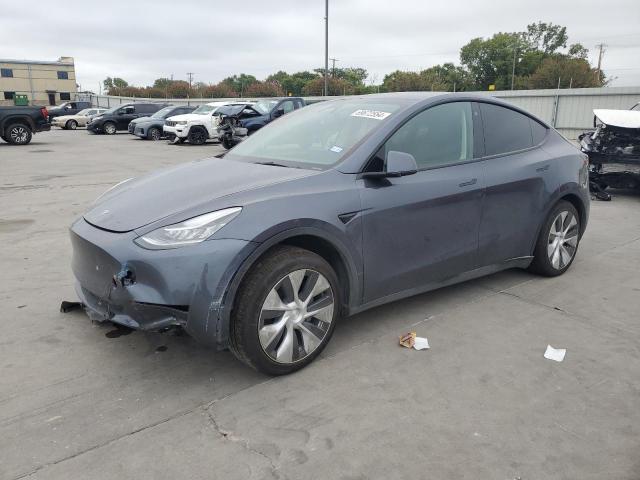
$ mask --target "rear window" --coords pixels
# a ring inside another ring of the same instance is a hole
[[[530,148],[533,144],[532,137],[532,129],[531,122],[529,117],[513,110],[501,106],[490,104],[480,103],[480,106],[484,128],[485,152],[487,156],[502,154]]]

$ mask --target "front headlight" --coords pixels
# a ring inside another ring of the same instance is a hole
[[[187,121],[181,120],[182,121],[177,121],[175,122],[177,126],[178,125],[186,125],[187,123]]]
[[[241,212],[242,207],[233,207],[213,212],[189,219],[182,222],[162,227],[135,239],[135,243],[144,248],[155,249],[160,249],[175,248],[183,246],[202,242],[208,238],[227,224]]]

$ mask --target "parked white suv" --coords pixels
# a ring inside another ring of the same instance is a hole
[[[191,113],[173,116],[166,119],[163,128],[165,136],[175,143],[181,143],[188,139],[190,143],[200,145],[205,143],[208,138],[217,138],[217,118],[214,112],[220,107],[228,104],[231,102],[213,102],[203,105],[201,105]]]

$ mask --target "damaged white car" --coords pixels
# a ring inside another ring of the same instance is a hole
[[[579,138],[581,150],[589,156],[590,170],[590,184],[592,193],[598,198],[605,200],[610,200],[610,195],[604,191],[607,187],[625,189],[640,189],[640,103],[628,110],[618,110],[598,109],[594,110],[594,124],[595,130],[584,133]]]

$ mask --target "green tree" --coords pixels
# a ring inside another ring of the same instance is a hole
[[[243,74],[235,75],[225,78],[221,83],[227,84],[239,95],[243,95],[246,88],[257,81],[256,77],[252,75],[241,73]]]
[[[566,47],[568,36],[566,32],[566,27],[561,26],[550,23],[539,22],[527,25],[527,31],[522,34],[523,38],[530,49],[542,51],[547,55],[555,53],[561,48]]]
[[[328,87],[328,93],[330,96],[347,95],[353,94],[354,87],[348,81],[341,79],[331,77],[327,79]],[[324,95],[324,77],[318,77],[313,80],[307,82],[303,89],[302,94],[308,96],[320,96]]]
[[[290,95],[299,96],[303,94],[303,89],[307,83],[315,79],[320,78],[318,74],[313,72],[305,71],[289,74],[283,71],[280,71],[267,77],[266,81],[272,82],[276,82],[281,88],[286,95]]]
[[[166,78],[162,77],[164,78],[159,78],[154,81],[153,86],[155,88],[163,89],[167,89],[173,82],[173,80]]]
[[[496,33],[490,39],[475,38],[461,48],[460,57],[461,63],[467,69],[474,88],[480,90],[486,90],[492,84],[496,85],[496,89],[505,89],[510,87],[514,56],[514,52],[516,57],[516,70],[522,75],[521,69],[518,68],[518,51],[521,55],[527,51],[527,46],[519,33]]]
[[[569,87],[576,88],[601,87],[606,83],[603,72],[598,76],[596,69],[592,68],[588,61],[582,58],[573,58],[567,55],[558,54],[544,59],[542,64],[530,78],[529,84],[530,88],[538,89],[551,88],[569,88]]]
[[[103,81],[104,89],[105,91],[110,92],[113,90],[123,89],[129,86],[128,82],[121,78],[117,77],[111,78],[113,77],[108,77]]]

